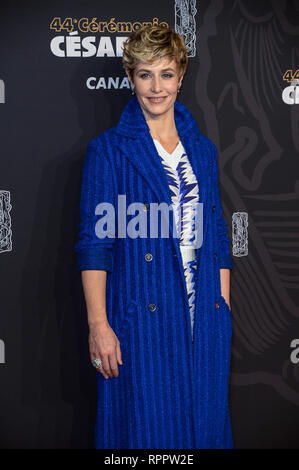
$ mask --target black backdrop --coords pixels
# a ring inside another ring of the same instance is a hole
[[[299,2],[271,0],[151,1],[53,1],[46,2],[8,2],[0,11],[0,258],[1,284],[0,351],[0,441],[1,448],[92,448],[96,406],[96,384],[94,370],[89,361],[87,321],[80,276],[77,271],[74,250],[78,225],[81,169],[88,141],[118,121],[121,112],[131,95],[117,48],[130,29],[144,22],[164,22],[187,35],[189,51],[189,67],[179,98],[195,116],[202,132],[212,139],[218,148],[222,199],[225,217],[229,227],[234,265],[231,282],[233,334],[230,393],[233,433],[236,448],[299,448],[299,249],[299,165],[298,161],[299,141],[299,95],[295,89],[296,71],[299,67]],[[95,45],[87,57],[84,37],[92,37]],[[99,22],[109,22],[109,31],[99,29]],[[88,88],[87,81],[91,76],[90,85],[99,84],[98,88]],[[123,31],[119,22],[127,22]]]

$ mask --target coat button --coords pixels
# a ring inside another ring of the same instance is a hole
[[[217,257],[217,253],[215,251],[214,255],[214,259],[218,258]]]
[[[214,204],[212,207],[212,211],[214,212],[216,207]]]
[[[144,211],[148,211],[150,207],[149,203],[144,203],[143,208]]]
[[[216,309],[220,308],[219,307],[219,303],[217,301],[215,305]]]
[[[154,256],[150,253],[147,253],[145,256],[145,260],[149,262],[152,261],[153,257]]]
[[[148,305],[148,310],[152,312],[156,310],[156,305],[152,303]]]

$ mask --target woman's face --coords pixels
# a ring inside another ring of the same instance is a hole
[[[177,91],[182,81],[179,77],[177,64],[173,58],[171,61],[167,57],[156,61],[153,65],[146,62],[139,62],[134,71],[134,84],[131,84],[135,91],[138,100],[144,112],[153,117],[163,114],[173,107],[177,96]],[[158,101],[152,98],[163,98]]]

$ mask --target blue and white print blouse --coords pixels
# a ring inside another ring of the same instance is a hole
[[[153,139],[158,153],[160,155],[163,166],[166,172],[171,195],[172,205],[174,213],[175,223],[178,231],[179,237],[180,250],[183,264],[190,311],[191,331],[193,342],[193,330],[195,303],[195,291],[196,261],[196,249],[192,247],[195,235],[194,224],[194,204],[199,202],[199,196],[198,183],[191,166],[184,148],[180,140],[174,151],[171,154],[167,152],[157,139]]]

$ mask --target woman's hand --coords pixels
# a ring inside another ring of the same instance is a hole
[[[107,379],[109,377],[118,377],[119,373],[118,368],[118,364],[122,365],[123,363],[121,357],[120,343],[116,335],[107,321],[103,323],[95,323],[89,326],[89,347],[91,360],[99,357],[102,361],[102,366],[96,369]]]
[[[230,300],[230,269],[226,269],[222,268],[224,269],[220,269],[220,276],[221,290],[221,294],[231,311]]]

